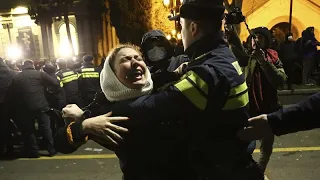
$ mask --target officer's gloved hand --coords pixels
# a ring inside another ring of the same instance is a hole
[[[188,64],[188,62],[184,62],[186,63],[182,63],[174,72],[179,76],[183,75],[183,73]]]
[[[70,104],[68,105],[64,108],[62,110],[62,116],[63,118],[67,118],[76,120],[80,120],[83,117],[84,111],[83,111],[75,104]]]

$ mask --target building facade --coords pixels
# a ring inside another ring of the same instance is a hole
[[[243,0],[243,12],[246,17],[248,24],[250,28],[256,28],[254,27],[264,26],[272,30],[277,39],[283,41],[286,33],[289,28],[289,24],[290,0]],[[302,31],[311,26],[315,27],[315,35],[318,40],[320,40],[320,0],[293,0],[292,19],[292,32],[295,39],[301,38]],[[241,32],[240,36],[242,40],[245,40],[249,34],[244,24],[242,24],[241,28]]]

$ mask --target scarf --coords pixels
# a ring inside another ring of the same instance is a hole
[[[119,81],[115,74],[111,68],[108,60],[107,59],[104,63],[104,67],[101,72],[100,77],[100,84],[103,92],[105,96],[110,102],[136,98],[145,95],[150,94],[153,89],[153,82],[149,71],[147,68],[145,73],[147,80],[145,86],[140,89],[132,89],[127,87]]]

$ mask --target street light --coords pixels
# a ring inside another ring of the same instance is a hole
[[[181,4],[180,0],[163,0],[163,4],[165,7],[170,9],[170,13],[169,17],[171,17],[176,16],[176,15],[179,10]],[[171,33],[166,36],[168,40],[172,39],[173,38],[177,39],[181,39],[180,29],[176,26],[179,25],[179,21],[178,23],[175,19],[174,23],[175,29],[172,30]]]

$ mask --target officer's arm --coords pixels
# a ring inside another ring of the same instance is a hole
[[[316,128],[320,128],[320,92],[312,96],[298,104],[292,106],[278,111],[270,114],[268,114],[268,121],[271,126],[274,133],[279,136],[282,135],[294,132],[313,129]]]
[[[113,107],[113,116],[125,116],[130,118],[131,120],[144,123],[149,122],[154,122],[156,123],[170,121],[183,120],[188,118],[192,115],[197,114],[202,111],[206,109],[207,106],[209,93],[213,94],[216,90],[216,85],[218,81],[215,77],[211,71],[211,75],[208,70],[202,69],[194,69],[193,71],[189,71],[186,76],[182,77],[182,79],[176,83],[170,86],[165,90],[157,93],[141,97],[136,100],[132,102],[122,102],[116,103]]]
[[[41,74],[42,79],[47,86],[49,85],[55,87],[55,88],[59,88],[59,84],[58,80],[50,76],[46,73],[42,72],[40,72]]]

